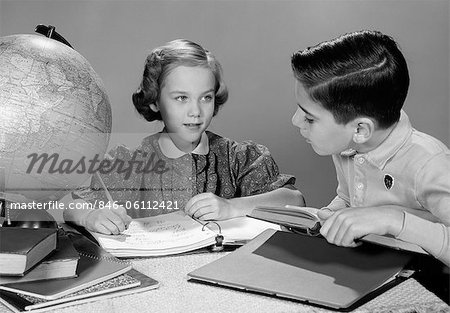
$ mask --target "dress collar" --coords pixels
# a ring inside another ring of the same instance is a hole
[[[158,143],[162,153],[167,157],[173,159],[179,158],[189,153],[187,153],[181,150],[175,145],[170,137],[164,129],[160,134],[158,139]],[[208,154],[209,150],[209,141],[208,137],[204,131],[201,137],[200,141],[196,148],[191,152],[193,154],[204,155]]]
[[[354,155],[358,155],[363,157],[379,169],[383,169],[386,164],[400,149],[410,137],[412,132],[412,127],[410,123],[409,119],[406,113],[402,109],[400,118],[397,124],[386,139],[376,148],[364,154],[358,154],[354,149],[353,151],[347,150],[341,153],[342,156],[350,157]]]

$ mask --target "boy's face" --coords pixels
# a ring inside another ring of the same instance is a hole
[[[167,131],[175,144],[182,151],[189,152],[193,150],[198,144],[203,133],[209,125],[213,116],[214,110],[215,90],[215,79],[213,74],[210,69],[198,66],[194,67],[178,66],[171,71],[165,79],[160,92],[160,97],[158,101],[158,106]]]
[[[292,118],[293,125],[299,128],[302,135],[311,146],[316,153],[320,155],[327,155],[338,154],[348,149],[352,148],[353,142],[353,137],[355,128],[349,123],[345,125],[336,123],[335,119],[331,112],[327,110],[320,104],[311,100],[301,83],[296,79],[295,86],[295,94],[298,106],[297,110]]]

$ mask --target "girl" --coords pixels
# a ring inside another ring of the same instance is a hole
[[[207,130],[212,118],[229,97],[223,78],[221,66],[213,55],[196,43],[186,40],[174,40],[152,51],[146,61],[142,81],[132,98],[136,110],[149,122],[159,120],[164,123],[164,131],[144,138],[138,149],[131,151],[122,145],[109,152],[109,159],[116,169],[112,171],[99,171],[102,175],[94,175],[90,188],[74,192],[74,197],[94,203],[101,203],[109,201],[101,187],[103,183],[110,192],[112,200],[119,201],[120,205],[108,210],[66,210],[64,217],[93,231],[116,234],[124,230],[131,217],[135,218],[166,213],[183,208],[188,215],[203,220],[221,220],[246,215],[257,205],[304,205],[303,195],[294,188],[295,178],[289,175],[280,174],[277,166],[266,147],[250,141],[241,143],[222,137]],[[133,171],[128,171],[134,164]]]

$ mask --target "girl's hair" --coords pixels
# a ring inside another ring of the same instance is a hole
[[[132,96],[133,103],[136,109],[147,121],[162,120],[160,112],[155,112],[150,108],[150,104],[154,104],[159,98],[162,84],[169,73],[175,68],[179,66],[199,66],[209,68],[212,72],[215,78],[215,90],[214,115],[216,115],[219,109],[228,99],[228,90],[223,79],[222,67],[214,55],[199,45],[191,41],[184,39],[178,39],[169,42],[166,44],[153,50],[148,56],[146,60],[142,80],[139,87]]]
[[[409,76],[406,61],[394,40],[388,36],[376,31],[360,31],[343,35],[337,38],[297,52],[292,56],[291,63],[295,77],[303,86],[312,100],[319,103],[332,113],[337,123],[345,124],[360,116],[367,116],[375,119],[380,128],[387,128],[399,120],[400,112],[407,95],[409,84]]]

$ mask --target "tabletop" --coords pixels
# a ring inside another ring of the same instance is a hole
[[[130,260],[135,269],[159,281],[159,288],[139,293],[86,303],[58,309],[57,312],[67,313],[92,312],[142,312],[146,311],[154,313],[163,312],[261,312],[294,312],[298,313],[307,312],[333,312],[322,308],[306,305],[299,302],[281,299],[270,296],[192,282],[187,279],[188,273],[227,254],[226,252],[218,253],[203,253],[153,258],[138,258]],[[444,302],[414,279],[410,278],[353,311],[357,313],[376,312],[450,312],[450,307]],[[5,313],[10,311],[0,303],[0,313]]]

